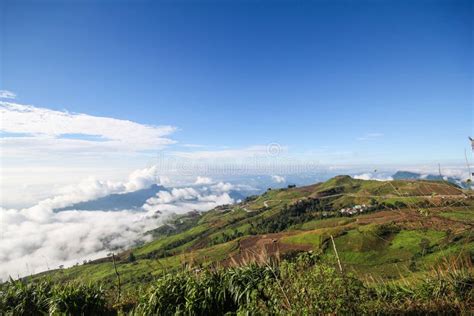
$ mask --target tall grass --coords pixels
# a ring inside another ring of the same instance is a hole
[[[49,309],[49,303],[48,301],[51,296],[52,290],[52,284],[47,282],[35,283],[26,283],[19,281],[10,280],[8,284],[4,285],[0,290],[0,315],[39,315],[47,313]]]
[[[390,314],[410,313],[413,314],[428,313],[437,314],[471,314],[474,310],[474,278],[472,268],[460,267],[456,267],[448,270],[435,269],[420,280],[407,281],[403,282],[379,282],[368,287],[369,291],[369,296],[366,305],[368,310],[380,310]]]
[[[22,281],[12,281],[3,285],[0,289],[0,315],[104,315],[112,314],[116,313],[108,306],[105,290],[98,286],[75,283],[63,284],[53,284],[47,281],[27,283]]]
[[[222,315],[229,312],[246,311],[254,309],[253,304],[260,300],[265,300],[264,294],[265,286],[273,282],[274,274],[269,268],[255,265],[250,266],[208,270],[197,273],[191,270],[168,274],[159,279],[141,298],[133,313],[135,315],[170,315],[175,314],[198,315]]]
[[[116,302],[116,295],[105,291],[100,287],[75,283],[65,284],[11,282],[4,284],[0,291],[0,315],[105,315],[110,314],[155,315],[279,315],[360,314],[364,315],[385,314],[469,314],[474,308],[474,279],[472,266],[465,264],[452,264],[448,267],[442,267],[414,278],[388,282],[380,280],[362,280],[354,275],[340,271],[332,266],[321,263],[316,254],[304,253],[291,260],[246,263],[242,266],[197,269],[189,267],[174,273],[168,273],[158,278],[146,289],[122,297],[123,302]]]
[[[256,264],[247,262],[245,266],[207,270],[197,273],[190,270],[168,275],[161,279],[141,298],[141,302],[134,311],[135,315],[153,314],[222,315],[229,313],[256,315],[307,315],[330,314],[422,314],[426,313],[467,314],[473,309],[474,279],[472,267],[455,265],[434,270],[417,279],[387,282],[383,281],[364,281],[351,274],[346,274],[330,266],[320,263],[316,255],[305,253],[291,261],[282,261],[278,265],[265,263]]]

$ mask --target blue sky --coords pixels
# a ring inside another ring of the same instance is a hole
[[[3,253],[13,254],[0,261],[0,279],[12,275],[28,275],[54,267],[102,257],[111,251],[102,240],[114,240],[114,246],[127,247],[157,225],[155,212],[203,210],[234,202],[228,193],[232,190],[254,194],[255,189],[317,182],[341,173],[364,179],[389,180],[395,170],[410,170],[425,174],[438,172],[438,162],[444,175],[468,179],[463,150],[473,162],[467,136],[473,134],[473,1],[400,0],[346,1],[282,1],[116,0],[0,0],[0,227]],[[56,212],[52,210],[111,194],[129,192],[149,187],[154,182],[172,189],[171,193],[162,191],[142,206],[148,213],[124,210],[120,212]]]
[[[471,1],[155,1],[5,1],[1,2],[2,26],[0,88],[18,94],[10,102],[53,110],[126,120],[153,126],[172,126],[175,130],[164,136],[169,142],[162,148],[155,143],[136,147],[137,153],[163,150],[170,153],[208,151],[238,150],[277,143],[294,156],[330,164],[335,155],[338,163],[371,165],[464,163],[464,149],[469,148],[467,136],[473,134],[472,29],[473,13]],[[10,159],[4,156],[4,166],[22,166],[17,154]],[[93,141],[97,133],[84,129],[85,139]],[[10,137],[24,131],[17,127],[7,130]],[[41,150],[54,151],[56,145],[52,142]],[[96,162],[81,160],[76,165],[89,166]],[[76,159],[81,150],[71,153]],[[43,130],[29,132],[45,135]]]

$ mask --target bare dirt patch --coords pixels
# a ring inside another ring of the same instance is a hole
[[[297,234],[302,232],[285,232],[283,233],[265,234],[263,235],[247,237],[240,240],[238,252],[223,261],[222,265],[227,266],[240,265],[252,262],[266,262],[269,258],[274,257],[278,258],[281,255],[293,251],[308,251],[312,249],[312,245],[296,244],[291,244],[281,243],[281,238]]]

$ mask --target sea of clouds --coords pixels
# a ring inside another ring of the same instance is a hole
[[[215,182],[210,178],[198,177],[194,183],[188,187],[170,188],[166,191],[159,191],[155,197],[150,198],[140,210],[102,211],[90,211],[76,210],[57,212],[53,210],[85,201],[91,200],[111,194],[124,193],[146,188],[153,184],[166,184],[168,178],[156,176],[156,166],[132,172],[127,180],[122,182],[104,181],[91,178],[85,180],[77,185],[65,187],[59,195],[41,201],[32,207],[21,209],[12,209],[0,208],[0,278],[5,280],[10,276],[14,278],[57,268],[61,265],[68,266],[88,260],[103,257],[112,251],[116,252],[135,245],[139,242],[148,241],[150,236],[143,233],[158,226],[172,214],[181,214],[194,210],[205,211],[220,205],[234,203],[228,192],[236,189],[231,183]]]

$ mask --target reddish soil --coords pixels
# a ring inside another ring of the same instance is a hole
[[[359,216],[360,217],[356,217],[356,222],[354,222],[361,225],[374,224],[381,224],[391,222],[397,222],[402,220],[406,215],[398,211],[389,210],[385,211],[381,211],[368,214]]]
[[[439,211],[446,209],[444,208],[438,209],[429,209],[429,216],[425,216],[417,210],[413,209],[389,210],[376,212],[355,217],[355,221],[346,225],[356,227],[360,225],[394,223],[398,224],[407,229],[421,229],[423,228],[443,231],[450,230],[455,234],[468,230],[472,230],[474,225],[470,223],[452,220],[438,215]],[[243,238],[239,243],[239,248],[237,252],[220,263],[225,266],[232,266],[252,262],[265,262],[271,257],[278,257],[283,254],[293,251],[308,251],[312,249],[311,245],[299,244],[288,244],[280,242],[282,238],[296,234],[301,233],[301,231],[294,231],[290,232],[286,232],[253,236]]]
[[[209,244],[209,239],[208,237],[204,237],[200,239],[195,243],[195,244],[190,247],[189,247],[188,251],[198,250],[199,249],[206,248]]]
[[[311,245],[297,244],[286,244],[281,242],[281,238],[293,235],[300,232],[286,232],[284,233],[278,233],[261,235],[248,237],[241,240],[240,239],[238,252],[221,262],[222,265],[227,266],[239,265],[251,262],[265,262],[272,257],[278,257],[283,254],[293,251],[308,251],[312,249]]]
[[[360,216],[356,218],[356,224],[364,225],[369,224],[380,224],[392,222],[400,224],[406,228],[411,229],[417,229],[424,228],[438,230],[445,230],[449,229],[455,233],[461,232],[473,228],[472,224],[464,222],[452,220],[438,215],[439,210],[445,210],[445,208],[435,209],[428,209],[429,215],[427,216],[423,215],[417,210],[413,209],[391,210],[376,212]]]
[[[293,189],[294,191],[303,193],[310,194],[314,192],[320,186],[319,182],[318,184],[308,185],[310,186],[297,187]]]

